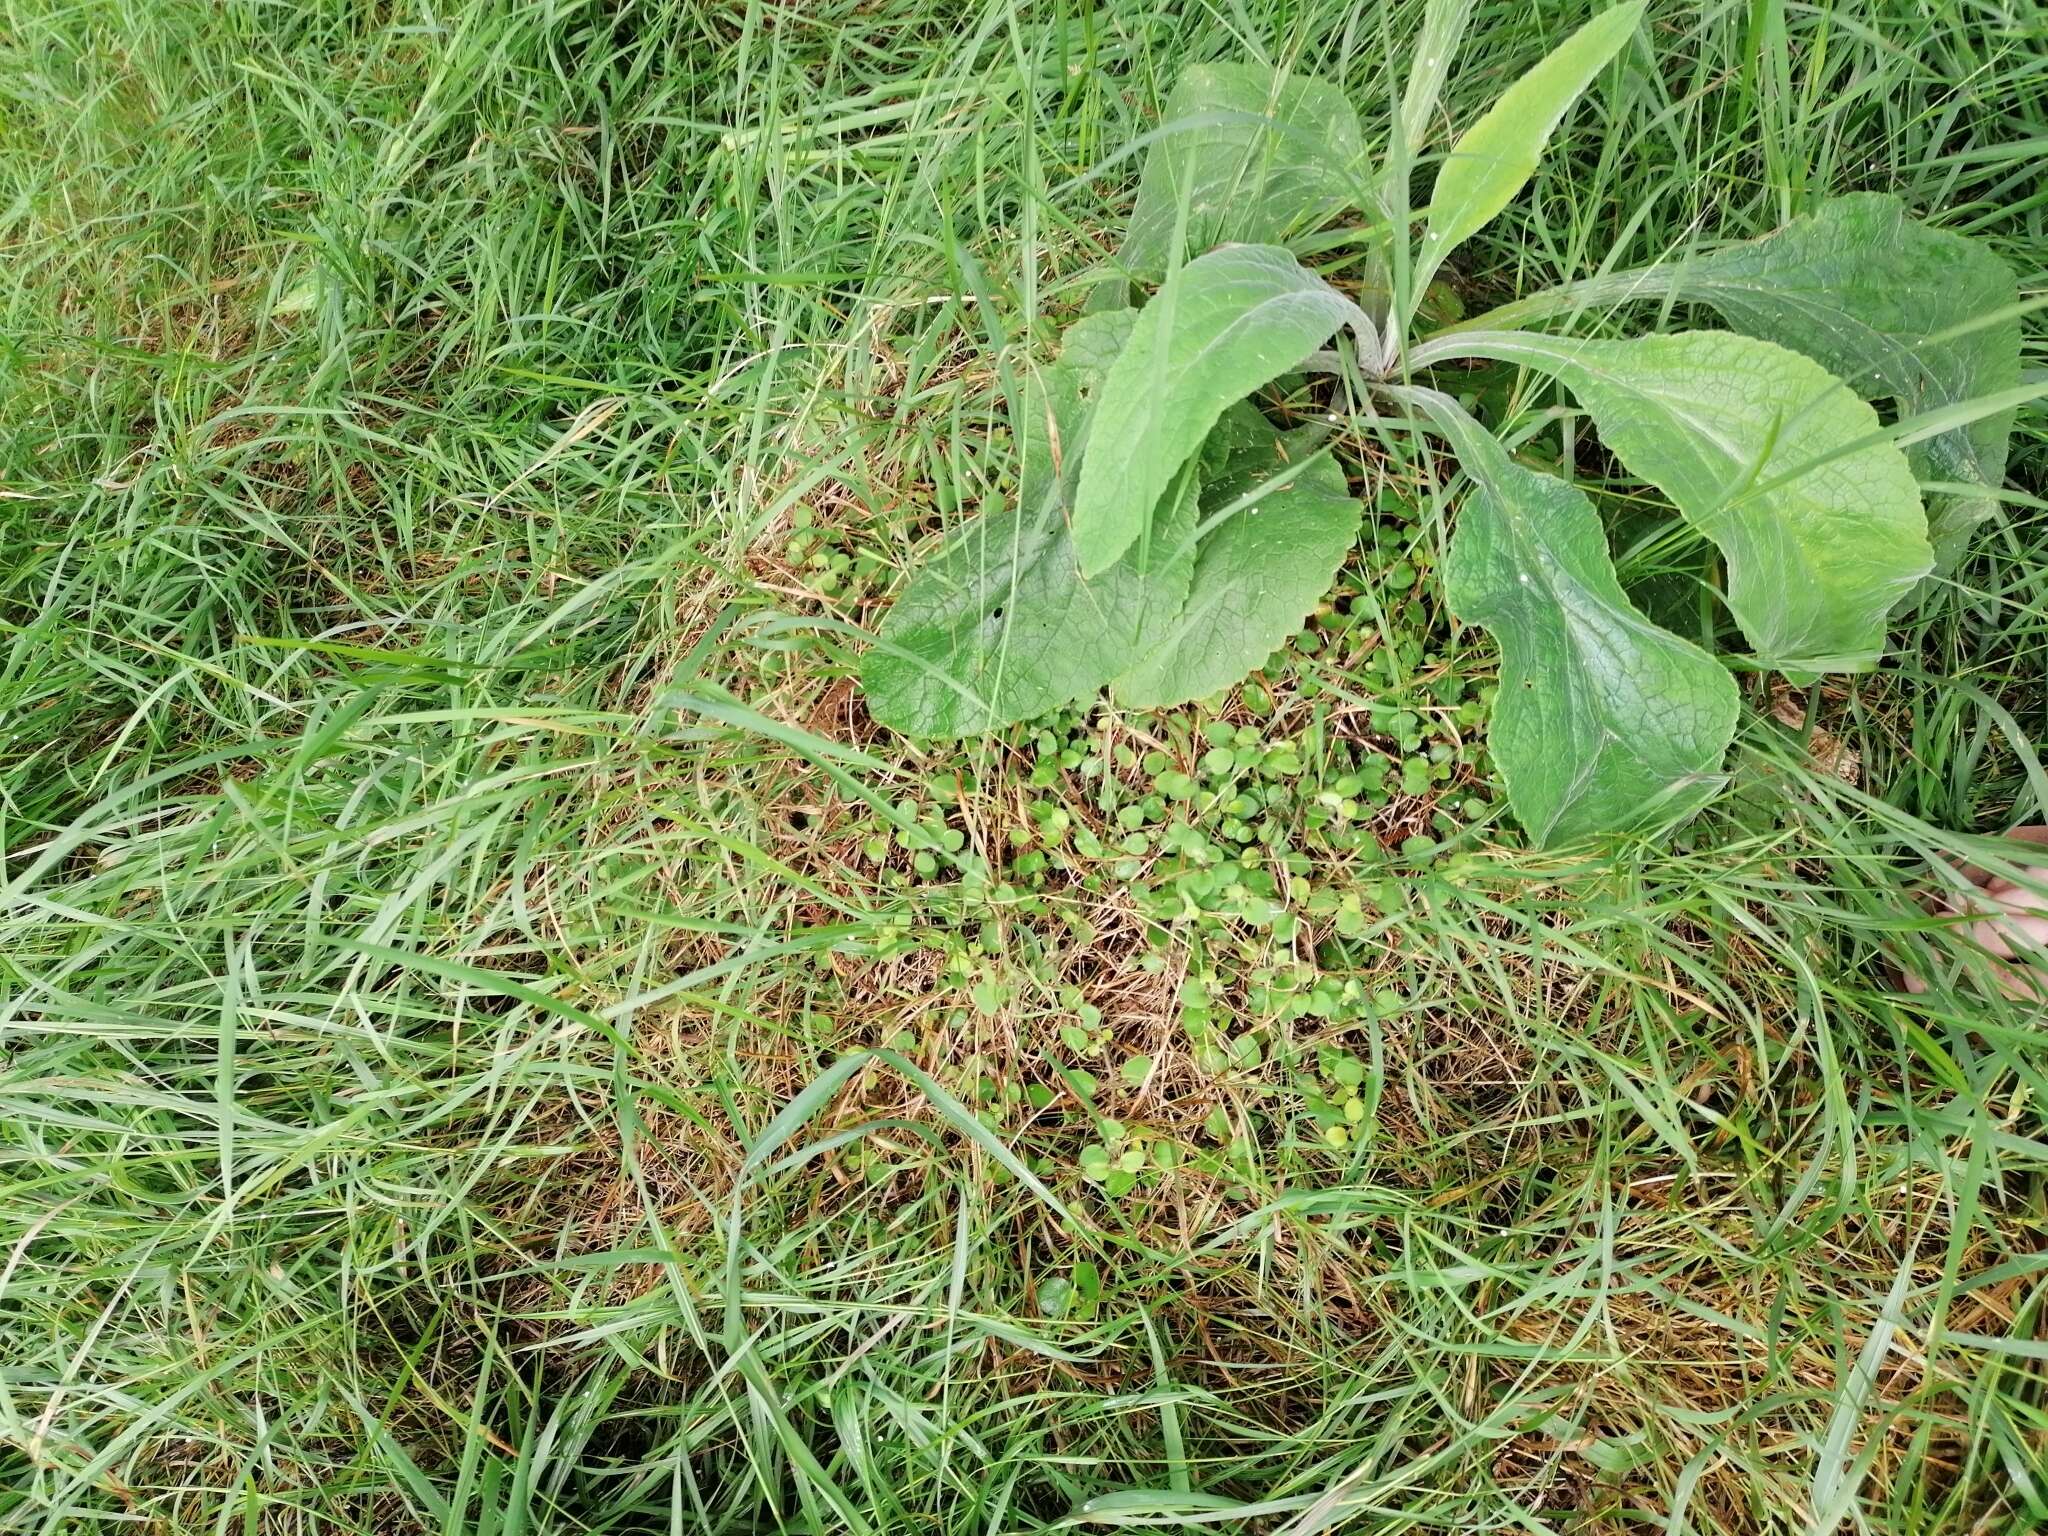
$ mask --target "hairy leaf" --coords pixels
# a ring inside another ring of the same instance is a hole
[[[1335,460],[1325,456],[1229,515],[1201,538],[1186,602],[1154,647],[1110,685],[1118,702],[1131,707],[1163,707],[1201,698],[1239,681],[1285,643],[1324,595],[1357,534],[1361,510]],[[1215,477],[1205,484],[1201,505],[1205,518],[1223,513],[1315,452],[1316,428],[1282,435],[1246,404],[1229,411],[1204,448],[1205,464],[1214,445],[1223,445]]]
[[[1103,379],[1092,430],[1082,456],[1073,509],[1073,538],[1083,574],[1092,577],[1110,568],[1139,539],[1163,493],[1227,407],[1298,364],[1346,323],[1365,324],[1355,305],[1276,246],[1232,246],[1207,254],[1179,269],[1138,316],[1128,340]]]
[[[1634,473],[1658,486],[1720,549],[1727,565],[1727,604],[1762,662],[1792,671],[1856,670],[1873,664],[1884,648],[1887,613],[1932,566],[1926,523],[1913,473],[1901,452],[1885,438],[1874,410],[1812,359],[1767,341],[1727,332],[1687,332],[1617,341],[1579,340],[1480,332],[1457,337],[1460,351],[1528,363],[1559,376],[1590,412],[1607,447]]]
[[[1219,497],[1214,488],[1223,480],[1232,476],[1239,466],[1271,454],[1278,432],[1256,406],[1247,400],[1238,402],[1227,408],[1201,445],[1200,462],[1205,488],[1203,498],[1205,515],[1228,503]]]
[[[1137,320],[1136,311],[1118,310],[1085,316],[1068,327],[1061,337],[1060,365],[1074,373],[1078,392],[1092,402],[1110,368],[1129,340]]]
[[[1414,43],[1399,116],[1401,144],[1408,154],[1420,149],[1425,143],[1450,66],[1467,28],[1475,0],[1428,0],[1422,26]]]
[[[1094,694],[1141,648],[1151,646],[1179,610],[1193,566],[1197,478],[1190,470],[1152,535],[1092,581],[1081,579],[1068,529],[1070,495],[1102,370],[1136,317],[1110,313],[1073,326],[1061,361],[1026,381],[1017,423],[1020,492],[1016,500],[967,524],[919,571],[891,609],[861,670],[870,711],[879,722],[907,734],[936,737],[968,735],[1032,717]]]
[[[1982,243],[1914,221],[1896,196],[1868,193],[1839,197],[1759,241],[1722,249],[1670,273],[1667,285],[1682,298],[1706,302],[1739,331],[1790,347],[1816,360],[1866,398],[1890,398],[1903,417],[2011,390],[2021,383],[2019,296],[2014,273]],[[1976,525],[1996,513],[2015,414],[2006,410],[1909,446],[1906,456],[1921,479],[1985,486],[1986,494],[1935,494],[1929,498],[1928,515],[1937,571],[1955,568]]]
[[[1704,651],[1655,626],[1633,607],[1619,585],[1597,513],[1583,492],[1555,477],[1521,465],[1448,399],[1417,392],[1451,437],[1473,489],[1461,508],[1444,570],[1446,596],[1455,614],[1491,629],[1502,651],[1502,675],[1488,743],[1517,815],[1538,845],[1670,823],[1696,811],[1724,781],[1719,769],[1734,729],[1739,698],[1732,677]]]
[[[1593,18],[1513,84],[1457,141],[1438,175],[1431,199],[1428,227],[1414,286],[1419,293],[1448,253],[1494,218],[1528,182],[1552,133],[1585,88],[1627,42],[1640,20],[1646,0],[1630,0]]]
[[[1163,276],[1175,258],[1175,234],[1182,207],[1188,210],[1181,251],[1197,255],[1221,243],[1279,244],[1291,234],[1315,227],[1353,201],[1354,176],[1364,156],[1358,117],[1342,93],[1328,84],[1251,64],[1193,65],[1183,72],[1167,101],[1158,138],[1147,153],[1128,231],[1118,261],[1131,277],[1150,280]]]

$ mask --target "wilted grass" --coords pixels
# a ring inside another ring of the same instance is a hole
[[[1150,112],[1186,62],[1257,53],[1344,84],[1369,122],[1384,121],[1419,6],[536,5],[215,7],[112,0],[0,12],[0,641],[0,1520],[26,1531],[1021,1531],[1057,1529],[2006,1532],[2048,1520],[2041,1030],[1913,900],[1934,858],[2044,813],[2042,426],[2023,417],[2007,523],[1904,635],[1897,666],[1752,711],[1733,792],[1677,846],[1542,858],[1514,850],[1438,685],[1483,686],[1490,654],[1421,596],[1379,605],[1391,568],[1434,555],[1441,469],[1364,421],[1346,439],[1378,512],[1316,649],[1210,711],[1076,718],[955,749],[919,750],[869,725],[851,680],[860,637],[927,536],[1000,493],[1006,467],[991,357],[1042,343],[1122,212]],[[1659,7],[1654,42],[1588,97],[1532,191],[1460,259],[1468,306],[1766,229],[1828,192],[1877,186],[2001,249],[2036,295],[2047,263],[2048,19],[2035,6]],[[1301,857],[1290,913],[1173,911],[1164,830],[1276,786],[1253,830]],[[1444,103],[1445,129],[1467,121],[1580,12],[1481,3]],[[1449,773],[1333,820],[1359,765],[1436,746]],[[1920,999],[1893,990],[1896,961],[1962,970]],[[1349,1086],[1360,1109],[1335,1147],[1317,1116]],[[1095,1154],[1139,1164],[1127,1190],[1085,1176]]]

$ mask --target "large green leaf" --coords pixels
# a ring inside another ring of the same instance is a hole
[[[1364,150],[1357,116],[1341,92],[1328,84],[1251,64],[1194,65],[1183,72],[1167,101],[1159,134],[1147,155],[1119,263],[1131,277],[1151,280],[1163,276],[1181,251],[1196,255],[1224,242],[1277,244],[1296,232],[1312,229],[1349,204]],[[1174,240],[1183,207],[1187,217],[1178,252]]]
[[[1584,279],[1514,301],[1473,323],[1472,329],[1502,330],[1547,317],[1629,302],[1684,300],[1712,305],[1738,331],[1790,347],[1818,361],[1865,398],[1895,401],[1902,418],[1948,412],[2019,393],[2022,385],[2018,284],[2009,267],[1980,242],[1916,222],[1890,194],[1860,193],[1832,199],[1774,234],[1682,262]],[[1996,512],[2014,416],[2011,407],[1986,411],[1905,448],[1909,462],[1923,480],[1984,487],[1981,491],[1934,491],[1927,507],[1938,571],[1947,572],[1962,557],[1974,527]],[[1420,350],[1447,356],[1457,341],[1448,333]]]
[[[1317,428],[1281,435],[1254,408],[1240,404],[1229,411],[1204,447],[1205,465],[1215,445],[1221,462],[1201,494],[1204,517],[1230,514],[1201,539],[1185,605],[1149,652],[1111,683],[1117,701],[1131,707],[1163,707],[1207,696],[1242,679],[1288,639],[1321,600],[1355,539],[1361,511],[1338,464],[1327,456],[1313,458]],[[1313,460],[1278,487],[1241,506],[1237,506],[1307,457]]]
[[[1892,398],[1903,417],[2010,391],[2021,384],[2019,290],[2013,272],[1982,243],[1916,222],[1897,197],[1867,192],[1836,198],[1766,238],[1712,253],[1670,273],[1660,286],[1711,305],[1737,330],[1787,346],[1818,361],[1866,398]],[[2005,410],[1909,446],[1908,459],[1921,479],[1985,487],[1982,494],[1934,494],[1927,511],[1937,570],[1947,572],[1961,559],[1974,528],[1997,511],[1996,493],[2003,485],[2013,413]]]
[[[1811,358],[1763,340],[1727,332],[1686,332],[1609,342],[1475,331],[1455,338],[1459,352],[1529,363],[1557,375],[1589,410],[1607,447],[1634,473],[1658,486],[1720,549],[1727,565],[1727,604],[1763,663],[1789,671],[1855,670],[1869,666],[1883,653],[1888,612],[1932,566],[1926,523],[1913,473],[1901,452],[1888,441],[1873,409]]]
[[[1073,538],[1083,574],[1092,578],[1113,566],[1148,527],[1155,505],[1227,407],[1298,364],[1344,325],[1366,323],[1355,305],[1276,246],[1232,246],[1209,253],[1177,270],[1139,315],[1127,342],[1103,379],[1093,426],[1082,455],[1073,511]]]
[[[1413,287],[1418,294],[1449,253],[1503,210],[1534,173],[1548,140],[1574,102],[1634,33],[1646,0],[1630,0],[1593,18],[1513,84],[1457,141],[1438,175],[1431,197],[1428,226]]]
[[[1444,571],[1445,594],[1456,615],[1491,629],[1502,651],[1502,674],[1488,742],[1516,813],[1538,845],[1670,823],[1697,810],[1723,782],[1720,768],[1737,715],[1737,692],[1732,677],[1704,651],[1655,626],[1633,607],[1619,585],[1597,513],[1584,494],[1562,480],[1521,465],[1447,398],[1413,392],[1450,436],[1474,490],[1461,507]]]
[[[879,722],[907,734],[937,737],[973,734],[1046,712],[1097,693],[1131,657],[1154,644],[1180,608],[1192,570],[1198,481],[1190,466],[1152,535],[1093,580],[1082,580],[1068,529],[1071,492],[1102,372],[1136,317],[1125,313],[1091,317],[1070,329],[1061,361],[1026,380],[1016,422],[1020,491],[1016,500],[967,524],[920,570],[894,604],[862,666],[862,681],[870,711]]]

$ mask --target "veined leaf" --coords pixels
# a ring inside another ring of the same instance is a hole
[[[1820,362],[1866,399],[1893,399],[1902,419],[2009,395],[2021,388],[2019,293],[2013,272],[1983,243],[1918,223],[1892,195],[1859,192],[1830,200],[1771,235],[1682,262],[1584,279],[1512,302],[1471,324],[1473,330],[1503,330],[1551,316],[1616,304],[1677,299],[1710,305],[1737,331],[1789,347]],[[1983,492],[1930,492],[1927,506],[1937,571],[1948,572],[1966,551],[1972,528],[1996,513],[2014,414],[2005,408],[1989,412],[1905,447],[1908,461],[1923,480],[1984,486]],[[1417,352],[1451,354],[1459,326]]]
[[[1278,432],[1254,404],[1247,400],[1238,402],[1227,408],[1201,445],[1200,461],[1205,488],[1203,499],[1205,516],[1228,503],[1213,490],[1223,479],[1231,478],[1240,465],[1271,454]]]
[[[967,524],[919,571],[891,609],[861,670],[870,711],[879,722],[910,735],[937,737],[969,735],[1035,716],[1094,694],[1141,648],[1152,646],[1180,609],[1194,562],[1197,478],[1190,466],[1154,533],[1094,580],[1082,580],[1067,527],[1071,490],[1104,364],[1137,317],[1128,313],[1094,316],[1071,328],[1062,360],[1027,380],[1017,427],[1020,491],[1018,499]]]
[[[1287,470],[1314,452],[1314,427],[1283,436],[1248,404],[1231,409],[1203,449],[1206,462],[1215,443],[1224,445],[1217,471],[1201,493],[1204,517],[1218,515],[1278,478],[1285,482],[1231,513],[1201,539],[1185,604],[1151,650],[1110,685],[1119,704],[1154,709],[1205,697],[1242,679],[1288,640],[1324,595],[1357,534],[1361,511],[1337,462],[1325,456],[1288,478]]]
[[[2021,384],[2019,297],[2015,274],[1983,243],[1920,224],[1895,196],[1867,192],[1834,199],[1762,240],[1719,250],[1669,274],[1668,286],[1683,298],[1711,304],[1736,330],[1790,347],[1816,360],[1865,398],[1891,398],[1903,417],[2012,390]],[[1975,526],[1996,514],[2015,414],[2006,410],[1909,446],[1906,457],[1921,479],[1983,486],[1987,493],[1931,495],[1927,511],[1936,570],[1946,573],[1961,560]]]
[[[1159,136],[1148,152],[1119,263],[1131,277],[1150,280],[1163,276],[1175,258],[1175,234],[1182,207],[1187,209],[1182,250],[1194,256],[1224,242],[1277,245],[1290,235],[1319,225],[1353,201],[1354,176],[1364,157],[1358,117],[1340,90],[1325,83],[1250,64],[1193,65],[1182,73],[1166,103]]]
[[[1632,472],[1656,485],[1721,549],[1727,568],[1727,604],[1762,662],[1790,671],[1856,670],[1872,665],[1884,650],[1887,613],[1932,566],[1926,523],[1914,477],[1902,453],[1886,439],[1874,410],[1812,359],[1766,341],[1727,332],[1687,332],[1611,341],[1475,332],[1455,337],[1458,351],[1528,363],[1558,376],[1592,415],[1603,442]]]
[[[1696,811],[1723,783],[1720,767],[1734,729],[1739,699],[1732,677],[1705,652],[1643,618],[1618,583],[1598,515],[1586,496],[1568,483],[1515,462],[1498,442],[1445,396],[1412,392],[1450,437],[1474,489],[1461,508],[1443,573],[1447,599],[1457,616],[1491,629],[1502,651],[1502,674],[1488,741],[1517,815],[1538,845],[1674,822]]]
[[[1412,154],[1424,145],[1450,66],[1466,30],[1474,0],[1428,0],[1422,25],[1414,44],[1399,116],[1400,136],[1405,152]]]
[[[1276,246],[1231,246],[1207,254],[1177,270],[1137,317],[1128,340],[1104,377],[1074,496],[1072,535],[1083,574],[1092,578],[1110,568],[1139,539],[1163,493],[1227,408],[1302,361],[1344,324],[1367,324],[1357,306]]]
[[[1548,140],[1574,102],[1634,33],[1646,0],[1629,0],[1590,20],[1511,86],[1457,141],[1438,175],[1431,199],[1428,227],[1413,286],[1419,294],[1447,254],[1503,210],[1534,173]]]
[[[1124,309],[1084,316],[1069,326],[1062,335],[1059,365],[1074,373],[1078,392],[1087,400],[1093,400],[1110,368],[1129,340],[1137,319],[1136,311]]]

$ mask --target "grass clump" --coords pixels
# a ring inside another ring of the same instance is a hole
[[[2048,1522],[2041,1028],[1914,899],[1937,865],[2044,811],[2042,427],[2022,414],[2002,523],[1895,639],[1893,666],[1745,708],[1735,787],[1675,845],[1532,854],[1509,823],[1485,751],[1493,654],[1436,602],[1446,470],[1362,417],[1339,427],[1371,513],[1329,603],[1242,688],[1157,716],[1091,708],[938,749],[875,728],[853,683],[866,634],[924,549],[1014,480],[998,370],[1049,343],[1130,202],[1134,143],[1187,63],[1261,55],[1340,85],[1379,134],[1420,7],[679,6],[195,7],[94,0],[0,20],[0,332],[0,1524],[38,1532],[1355,1530],[2002,1531]],[[1772,228],[1824,193],[1872,187],[1992,244],[2039,293],[2048,76],[2033,9],[1655,7],[1654,48],[1589,96],[1527,194],[1451,265],[1465,307]],[[1480,3],[1442,102],[1437,147],[1583,15]],[[1909,998],[1890,979],[1899,958],[1954,980]],[[1646,543],[1621,563],[1646,592],[1672,553]],[[1616,477],[1601,510],[1626,528],[1640,489]]]

